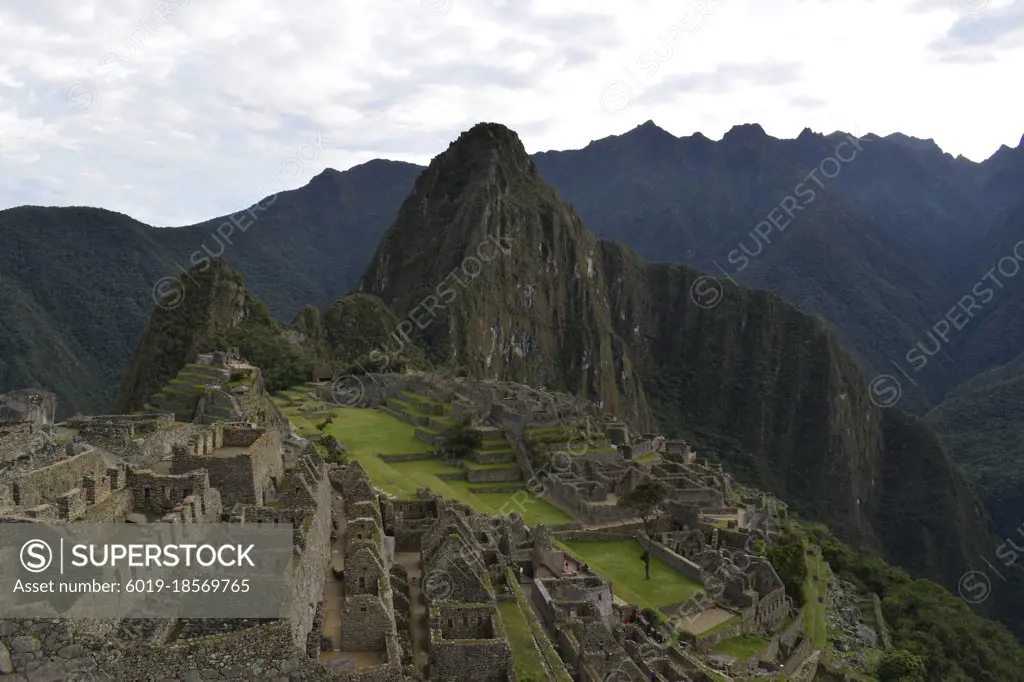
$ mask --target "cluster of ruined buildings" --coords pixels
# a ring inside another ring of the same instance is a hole
[[[257,523],[291,524],[294,535],[292,616],[271,621],[130,619],[84,623],[54,619],[0,619],[0,679],[62,679],[59,672],[89,671],[90,679],[172,680],[229,679],[516,682],[513,649],[502,616],[503,604],[518,604],[530,626],[549,680],[588,682],[711,681],[718,670],[739,677],[798,671],[811,652],[802,623],[770,562],[755,557],[738,565],[731,557],[757,539],[771,544],[777,537],[777,520],[786,511],[762,494],[737,490],[720,467],[699,460],[685,443],[636,433],[577,400],[511,384],[430,377],[367,377],[366,405],[384,406],[401,389],[447,402],[481,428],[499,430],[513,445],[529,491],[572,513],[580,522],[556,528],[527,527],[517,513],[488,517],[423,489],[416,500],[397,500],[376,490],[360,464],[325,465],[312,443],[295,436],[276,409],[239,415],[239,404],[218,416],[196,403],[161,412],[152,402],[142,414],[76,417],[55,425],[53,396],[31,391],[0,405],[0,522]],[[664,638],[644,624],[642,611],[616,597],[612,583],[593,573],[581,573],[560,540],[626,539],[649,541],[654,555],[708,589],[710,598],[665,609],[673,628],[692,628],[692,636]],[[536,471],[522,444],[527,428],[593,420],[602,434],[601,446],[572,456],[556,471]],[[670,486],[670,500],[652,539],[615,499],[650,477]],[[714,658],[708,651],[719,640],[740,634],[758,634],[771,640],[766,653],[743,661]],[[220,353],[195,363],[235,375],[245,361]],[[251,405],[265,405],[260,388],[247,394]],[[701,618],[717,619],[718,627],[700,629]],[[198,382],[199,371],[178,379]],[[613,529],[592,526],[620,521]]]

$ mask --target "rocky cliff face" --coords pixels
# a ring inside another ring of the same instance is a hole
[[[599,240],[583,226],[575,211],[544,183],[516,135],[500,124],[479,124],[461,136],[422,173],[359,283],[359,291],[377,294],[403,318],[398,327],[405,334],[393,340],[394,351],[409,342],[422,346],[433,362],[465,370],[476,376],[519,381],[568,390],[601,401],[607,411],[625,415],[641,427],[651,424],[647,401],[630,353],[615,331]]]
[[[220,259],[213,259],[207,267],[198,266],[190,270],[163,292],[167,295],[156,306],[125,373],[115,407],[118,412],[138,411],[154,393],[166,384],[189,362],[194,362],[198,353],[224,349],[231,345],[239,347],[245,356],[259,366],[267,367],[265,374],[269,388],[274,389],[274,372],[292,373],[292,364],[298,351],[285,338],[263,304],[246,289],[241,276]]]
[[[828,328],[774,295],[720,283],[686,266],[647,263],[623,244],[601,241],[583,226],[575,211],[543,182],[515,134],[499,124],[480,124],[462,135],[424,171],[378,249],[358,288],[378,295],[404,319],[398,324],[438,362],[463,367],[474,375],[556,387],[592,397],[642,430],[654,424],[664,431],[692,439],[700,453],[721,459],[742,479],[772,490],[801,514],[824,521],[844,537],[877,549],[910,569],[952,586],[969,560],[990,545],[986,517],[926,425],[898,414],[884,414],[871,402],[864,377]]]

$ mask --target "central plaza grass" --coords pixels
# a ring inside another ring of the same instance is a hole
[[[427,488],[440,495],[460,501],[481,513],[506,515],[513,511],[521,515],[527,525],[545,524],[554,525],[574,522],[570,516],[534,495],[508,492],[492,493],[470,493],[469,487],[495,487],[461,480],[441,480],[436,474],[459,473],[465,470],[449,466],[437,459],[387,463],[376,454],[409,454],[429,452],[434,449],[415,438],[415,427],[380,410],[364,408],[332,407],[326,411],[335,418],[325,431],[345,444],[349,458],[361,464],[377,487],[401,499],[416,499],[417,488]],[[303,408],[288,402],[301,402],[310,410],[318,405],[294,388],[275,400],[302,436],[316,435],[315,425],[322,418],[305,418],[300,413]]]
[[[644,563],[641,558],[644,548],[637,540],[618,540],[614,541],[556,541],[580,561],[587,564],[595,572],[612,582],[614,595],[628,602],[657,610],[680,603],[690,598],[702,585],[676,570],[660,559],[653,557],[651,563],[651,580],[646,580]]]
[[[514,666],[517,678],[522,682],[534,680],[538,682],[549,679],[540,652],[536,646],[532,632],[521,610],[518,601],[503,601],[497,603],[512,652]]]

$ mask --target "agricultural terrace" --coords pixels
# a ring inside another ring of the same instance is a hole
[[[519,513],[528,525],[545,524],[554,525],[574,522],[570,516],[532,494],[524,496],[525,482],[471,483],[467,480],[443,480],[439,475],[459,475],[471,468],[492,469],[507,465],[479,464],[463,459],[461,467],[450,466],[437,458],[400,462],[386,462],[377,455],[402,455],[433,452],[434,448],[415,436],[417,428],[430,435],[438,435],[455,422],[446,414],[429,414],[418,409],[427,398],[417,395],[401,395],[388,401],[388,410],[324,405],[309,397],[301,387],[275,394],[274,400],[300,436],[317,436],[316,424],[331,416],[334,420],[325,430],[345,445],[349,458],[360,463],[378,488],[401,499],[416,499],[417,488],[427,488],[440,495],[458,500],[480,513],[506,515],[513,511]],[[511,451],[509,443],[502,441],[484,441],[482,450],[489,452]],[[416,425],[403,420],[395,413],[426,417],[428,425]],[[439,409],[446,410],[449,406],[439,404]],[[502,489],[491,494],[487,489]]]

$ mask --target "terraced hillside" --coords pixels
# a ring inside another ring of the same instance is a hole
[[[527,491],[511,445],[497,429],[483,429],[483,446],[470,458],[450,464],[433,455],[445,429],[455,424],[451,405],[411,391],[404,391],[388,399],[387,404],[375,409],[344,407],[319,402],[307,387],[296,387],[276,394],[273,399],[301,437],[317,435],[315,425],[329,416],[334,420],[325,430],[346,445],[348,456],[362,465],[378,488],[401,499],[414,499],[419,488],[428,488],[435,493],[461,501],[480,513],[499,514],[519,513],[527,524],[566,524],[574,521],[570,516]]]
[[[217,421],[234,421],[279,423],[282,418],[265,392],[263,377],[260,369],[246,364],[238,364],[227,367],[207,364],[190,363],[177,373],[171,381],[155,393],[142,409],[147,412],[173,412],[177,421],[211,424]]]

